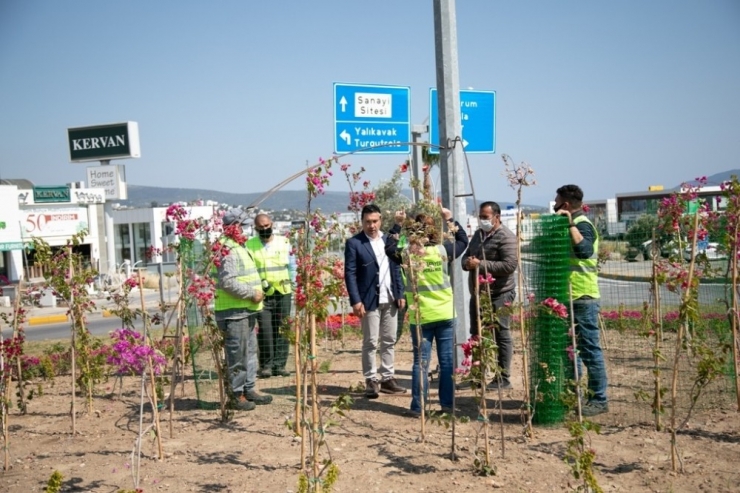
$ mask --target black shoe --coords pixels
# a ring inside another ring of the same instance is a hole
[[[380,383],[380,392],[391,394],[402,394],[407,393],[407,389],[398,385],[394,377]]]
[[[272,377],[273,373],[269,368],[263,368],[257,371],[257,378],[265,379],[268,378]]]
[[[238,392],[234,394],[234,398],[229,401],[229,405],[234,409],[244,411],[249,411],[254,410],[256,406],[254,402],[249,402],[242,392]]]
[[[254,389],[246,390],[243,394],[246,399],[251,402],[257,405],[263,405],[270,404],[273,399],[272,395],[262,393]]]
[[[472,390],[481,388],[481,384],[479,382],[465,381],[466,382],[461,382],[456,385],[456,390],[462,390],[460,391],[469,390],[473,389]]]
[[[499,383],[498,379],[494,378],[486,387],[487,390],[498,390],[499,388],[503,390],[512,389],[512,386],[509,380],[503,378]]]
[[[275,376],[285,377],[290,376],[290,372],[288,371],[284,368],[273,368],[272,371],[272,375]]]
[[[589,417],[594,416],[605,413],[609,411],[608,407],[608,403],[605,401],[601,402],[597,401],[590,401],[583,406],[581,410],[582,416]]]
[[[369,399],[375,399],[379,397],[379,385],[377,381],[372,379],[366,379],[365,397]]]

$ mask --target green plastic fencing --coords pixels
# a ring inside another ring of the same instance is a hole
[[[534,407],[533,422],[542,425],[552,425],[563,422],[567,409],[562,398],[567,380],[571,374],[566,349],[569,345],[567,321],[554,315],[538,313],[531,321],[530,354],[530,377],[531,401]],[[538,305],[547,298],[552,298],[567,305],[569,297],[568,288],[570,249],[570,238],[567,218],[552,215],[542,217],[533,223],[533,237],[529,245],[527,256],[529,264],[529,287],[535,295],[534,303]]]

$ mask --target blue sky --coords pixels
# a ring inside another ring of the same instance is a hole
[[[131,120],[140,124],[142,158],[124,161],[129,184],[251,192],[265,190],[320,157],[330,157],[334,147],[333,82],[411,86],[411,123],[422,123],[429,115],[428,90],[436,84],[432,1],[411,0],[339,1],[129,1],[125,2],[1,0],[0,15],[0,177],[29,179],[38,185],[53,185],[85,179],[86,164],[68,163],[66,128]],[[672,186],[695,177],[740,168],[740,2],[733,0],[524,1],[456,0],[460,87],[497,91],[497,153],[469,156],[478,200],[512,201],[514,196],[502,175],[502,152],[533,166],[539,185],[525,191],[525,202],[545,204],[560,184],[580,183],[588,199],[606,198],[658,184]],[[388,179],[404,155],[360,155],[345,159],[355,167],[364,166],[372,183]],[[337,177],[330,188],[343,191],[348,187]],[[300,180],[287,188],[302,188]]]

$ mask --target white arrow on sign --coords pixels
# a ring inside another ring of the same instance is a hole
[[[341,111],[345,113],[347,102],[346,98],[343,95],[339,102],[341,106]],[[348,143],[349,145],[349,142]]]
[[[343,130],[340,134],[339,136],[345,141],[347,145],[350,145],[351,143],[351,135],[346,132],[346,130]]]
[[[470,143],[464,139],[463,138],[462,144],[463,142],[463,147],[465,148]]]

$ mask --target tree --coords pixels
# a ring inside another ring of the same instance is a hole
[[[381,181],[373,191],[375,195],[374,203],[381,209],[383,229],[388,230],[394,225],[394,213],[398,210],[408,208],[411,200],[402,193],[402,181],[400,169],[396,169],[389,181]]]

